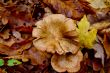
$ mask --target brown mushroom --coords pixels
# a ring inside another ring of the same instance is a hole
[[[79,47],[79,43],[78,34],[76,31],[76,26],[75,21],[69,18],[66,18],[64,15],[60,14],[52,14],[48,16],[43,18],[43,19],[39,21],[35,24],[37,26],[33,29],[32,34],[32,36],[36,38],[33,42],[34,45],[38,50],[45,51],[52,53],[58,52],[56,53],[60,54],[67,54],[65,53],[70,52],[74,54],[78,51]]]
[[[83,59],[83,55],[81,51],[78,51],[78,53],[74,55],[73,54],[69,54],[63,55],[54,54],[51,59],[51,64],[54,70],[56,70],[58,72],[66,72],[64,71],[71,72],[76,72],[80,70],[80,63]]]

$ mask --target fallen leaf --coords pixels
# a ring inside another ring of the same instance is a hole
[[[6,25],[8,22],[8,18],[4,17],[3,19],[2,17],[2,21],[3,25]]]
[[[9,59],[7,63],[8,66],[13,66],[18,65],[23,63],[15,59]]]
[[[93,70],[96,71],[100,71],[102,67],[101,60],[102,59],[95,58],[92,63],[93,67]]]
[[[4,64],[4,60],[2,59],[0,59],[0,66],[3,66]]]
[[[91,6],[94,8],[98,9],[107,8],[106,3],[105,5],[104,0],[87,0],[89,1]]]
[[[100,44],[96,43],[95,45],[94,43],[93,49],[97,52],[95,54],[95,58],[100,58],[102,62],[102,63],[104,67],[104,53],[103,46]]]
[[[110,41],[109,37],[110,36],[105,33],[104,36],[103,43],[105,51],[108,57],[110,57],[110,42],[108,41]]]
[[[6,30],[4,30],[4,31],[0,33],[0,37],[2,37],[4,39],[9,39],[9,38],[11,34],[10,35],[10,30],[8,29]]]
[[[84,14],[84,10],[82,6],[79,2],[79,1],[72,0],[74,1],[70,0],[43,0],[43,2],[47,4],[50,8],[52,7],[57,13],[61,13],[67,16],[68,17],[75,19],[78,19],[79,21],[80,17],[81,19]]]
[[[85,15],[78,24],[78,28],[77,31],[79,34],[80,43],[82,47],[88,48],[92,48],[95,40],[96,40],[96,38],[97,30],[94,28],[89,31],[88,31],[90,27],[90,24],[87,19]]]
[[[93,24],[90,28],[90,29],[94,28],[97,29],[97,34],[98,38],[101,42],[103,44],[104,35],[107,33],[108,35],[110,31],[110,27],[109,29],[110,25],[110,22],[108,18],[107,20],[103,20],[99,22]]]
[[[37,49],[33,47],[28,51],[28,55],[27,53],[29,59],[30,59],[32,64],[35,65],[42,65],[40,64],[44,65],[48,63],[48,61],[47,63],[49,56],[50,58],[50,55],[44,52],[43,52],[36,50]]]
[[[15,42],[16,41],[12,38],[8,39],[9,40],[5,40],[1,38],[0,39],[0,43],[5,45],[9,47],[11,47]]]
[[[0,54],[9,55],[11,55],[13,52],[13,50],[9,47],[0,43]]]

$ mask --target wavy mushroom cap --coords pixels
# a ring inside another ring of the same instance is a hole
[[[45,16],[42,20],[38,21],[35,25],[37,26],[33,29],[32,34],[32,36],[36,38],[33,42],[34,45],[38,50],[45,51],[52,53],[58,52],[56,53],[60,54],[64,54],[68,52],[74,53],[73,54],[77,52],[79,48],[79,44],[78,33],[76,31],[76,26],[75,21],[71,20],[73,19],[67,18],[63,15],[61,14],[53,14],[51,15],[50,15],[46,17]]]
[[[83,59],[83,55],[81,51],[78,51],[78,53],[73,55],[74,54],[70,54],[62,55],[54,54],[51,59],[51,64],[54,70],[56,70],[58,72],[67,72],[65,71],[70,72],[76,72],[80,70],[80,63]]]

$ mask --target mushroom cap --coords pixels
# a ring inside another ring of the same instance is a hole
[[[67,18],[63,15],[61,14],[52,14],[48,16],[43,18],[43,19],[39,21],[35,24],[37,26],[33,29],[32,34],[32,36],[36,38],[33,42],[34,45],[38,50],[45,51],[52,53],[58,52],[56,53],[60,54],[66,54],[68,52],[74,53],[73,54],[77,52],[79,48],[79,43],[78,34],[76,30],[76,26],[75,21],[71,20],[73,19]]]
[[[56,70],[58,72],[66,72],[64,71],[71,72],[76,72],[80,70],[80,63],[83,59],[83,55],[81,51],[78,51],[78,53],[73,55],[74,54],[70,54],[62,55],[54,54],[51,59],[51,64],[54,70]]]

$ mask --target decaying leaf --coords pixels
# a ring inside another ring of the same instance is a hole
[[[107,8],[106,3],[105,5],[104,0],[87,0],[89,1],[91,6],[94,8],[98,9]]]
[[[46,65],[44,64],[48,65],[48,61],[47,63],[49,57],[51,56],[45,52],[42,52],[35,49],[37,48],[33,47],[28,51],[27,56],[31,61],[32,65]]]
[[[92,63],[93,69],[95,71],[100,71],[102,67],[101,60],[102,59],[96,58],[95,58]]]
[[[33,42],[33,44],[36,48],[37,49],[41,51],[46,51],[51,53],[55,53],[55,52],[59,54],[64,54],[68,52],[70,52],[74,54],[77,52],[80,46],[79,45],[78,33],[76,31],[76,26],[73,20],[69,18],[66,18],[64,15],[60,14],[54,14],[50,15],[46,17],[42,18],[44,19],[39,21],[34,25],[38,26],[34,28],[32,34],[32,36],[36,38]]]
[[[104,38],[103,42],[104,48],[108,57],[110,57],[110,44],[109,40],[110,42],[109,35],[108,34],[104,34]]]
[[[93,47],[93,44],[96,38],[97,30],[94,28],[89,31],[88,31],[90,27],[90,24],[87,19],[85,15],[78,24],[78,30],[77,30],[79,34],[80,44],[81,42],[82,47],[91,48]]]
[[[9,47],[11,47],[15,42],[16,41],[12,38],[8,39],[9,40],[5,40],[1,38],[0,39],[0,43],[5,45]]]
[[[94,23],[90,28],[91,29],[95,28],[96,29],[99,31],[107,28],[110,27],[110,20],[104,20],[106,21],[102,21]]]
[[[64,71],[71,72],[76,72],[80,70],[80,62],[82,61],[83,57],[83,55],[81,51],[77,51],[79,52],[75,55],[71,54],[61,55],[54,54],[52,58],[51,59],[51,64],[54,69],[58,72],[66,72]]]
[[[110,72],[109,63],[108,59],[106,59],[106,53],[108,57],[109,56],[110,56],[109,52],[109,48],[110,24],[110,0],[0,0],[0,59],[0,66],[2,66],[0,69],[0,73],[14,73],[12,72],[21,73],[55,73],[66,72],[75,73],[73,72],[82,73],[97,73],[102,70],[100,69],[104,66],[105,73]],[[88,15],[88,14],[94,17],[90,19],[94,22],[88,21],[85,15],[89,16]],[[96,33],[103,40],[99,40],[98,44],[97,42]],[[93,48],[91,49],[85,49],[87,48]],[[23,63],[17,61],[17,59]],[[14,63],[19,66],[14,66],[15,65]],[[81,46],[82,50],[79,49]],[[93,6],[95,8],[92,8],[92,4]],[[101,46],[102,42],[104,44]],[[14,67],[8,67],[8,66],[12,66]],[[102,47],[104,47],[104,51],[103,49]],[[75,25],[78,24],[77,26]],[[84,59],[83,57],[84,54]]]
[[[9,38],[11,34],[10,35],[10,30],[8,29],[6,30],[4,30],[4,31],[0,33],[0,37],[2,37],[4,39],[9,39]]]
[[[96,51],[95,58],[100,58],[102,62],[102,63],[104,67],[104,53],[103,46],[102,45],[97,43],[98,44],[94,44],[93,49]]]
[[[84,14],[84,10],[80,3],[78,2],[80,1],[76,1],[72,0],[74,1],[70,0],[65,0],[67,1],[63,0],[44,0],[42,1],[48,5],[48,6],[53,8],[57,13],[61,13],[67,16],[68,17],[70,17],[74,19],[80,19]]]

